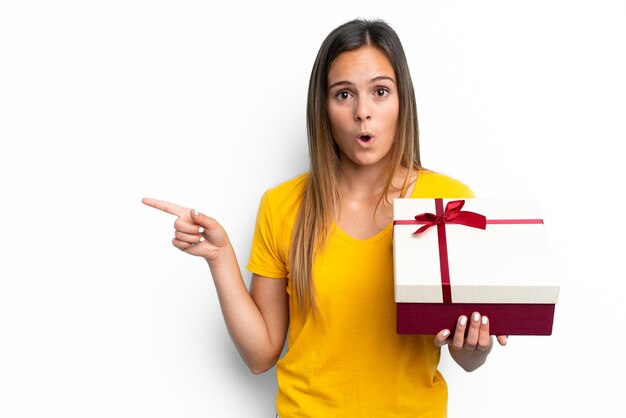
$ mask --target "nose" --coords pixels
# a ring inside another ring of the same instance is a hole
[[[360,99],[355,102],[355,120],[360,121],[370,120],[372,115],[371,114],[371,109],[370,105],[366,99]]]

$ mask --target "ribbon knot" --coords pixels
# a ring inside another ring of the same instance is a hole
[[[461,210],[465,203],[464,199],[463,200],[450,201],[446,205],[445,210],[442,214],[438,215],[431,213],[423,213],[415,216],[415,220],[419,222],[424,222],[426,223],[412,234],[414,235],[419,234],[425,231],[432,226],[448,223],[460,224],[480,229],[486,229],[486,216],[473,212]]]

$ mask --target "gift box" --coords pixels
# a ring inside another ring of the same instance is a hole
[[[397,332],[401,334],[435,334],[444,329],[454,331],[458,317],[462,315],[470,316],[475,311],[489,317],[490,335],[550,335],[559,291],[558,283],[537,201],[532,199],[432,199],[408,198],[394,200],[393,250],[395,295],[397,311]]]

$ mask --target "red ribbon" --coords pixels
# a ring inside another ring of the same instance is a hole
[[[486,216],[473,212],[461,210],[465,203],[465,200],[457,200],[448,202],[444,212],[442,209],[443,204],[441,199],[435,199],[435,204],[436,214],[428,213],[419,214],[415,216],[415,220],[419,222],[426,222],[423,226],[413,233],[413,235],[418,234],[423,232],[432,226],[442,226],[446,223],[451,223],[460,224],[481,229],[486,229]]]
[[[438,237],[443,301],[445,303],[452,303],[449,267],[446,235],[445,226],[446,223],[454,223],[482,229],[486,229],[486,217],[477,213],[466,211],[461,211],[465,201],[461,200],[451,201],[447,203],[444,212],[442,199],[435,199],[435,206],[436,214],[429,213],[425,213],[415,216],[415,220],[419,222],[426,222],[426,224],[413,233],[413,235],[420,234],[432,226],[436,225]]]
[[[419,214],[415,216],[415,220],[401,220],[393,221],[394,225],[420,224],[425,224],[413,233],[413,235],[419,234],[433,226],[437,226],[440,261],[440,265],[443,300],[444,303],[452,303],[449,267],[445,224],[450,223],[459,224],[480,229],[486,229],[486,224],[541,224],[544,222],[540,219],[501,219],[487,220],[485,216],[477,213],[461,210],[465,202],[464,200],[448,201],[444,212],[442,199],[436,197],[435,202],[435,208],[436,214],[428,213]]]

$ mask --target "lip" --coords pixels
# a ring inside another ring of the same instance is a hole
[[[375,135],[368,131],[362,131],[355,135],[355,139],[360,143],[365,145],[366,144],[370,144],[376,139]],[[363,137],[368,137],[369,139],[364,141]]]

